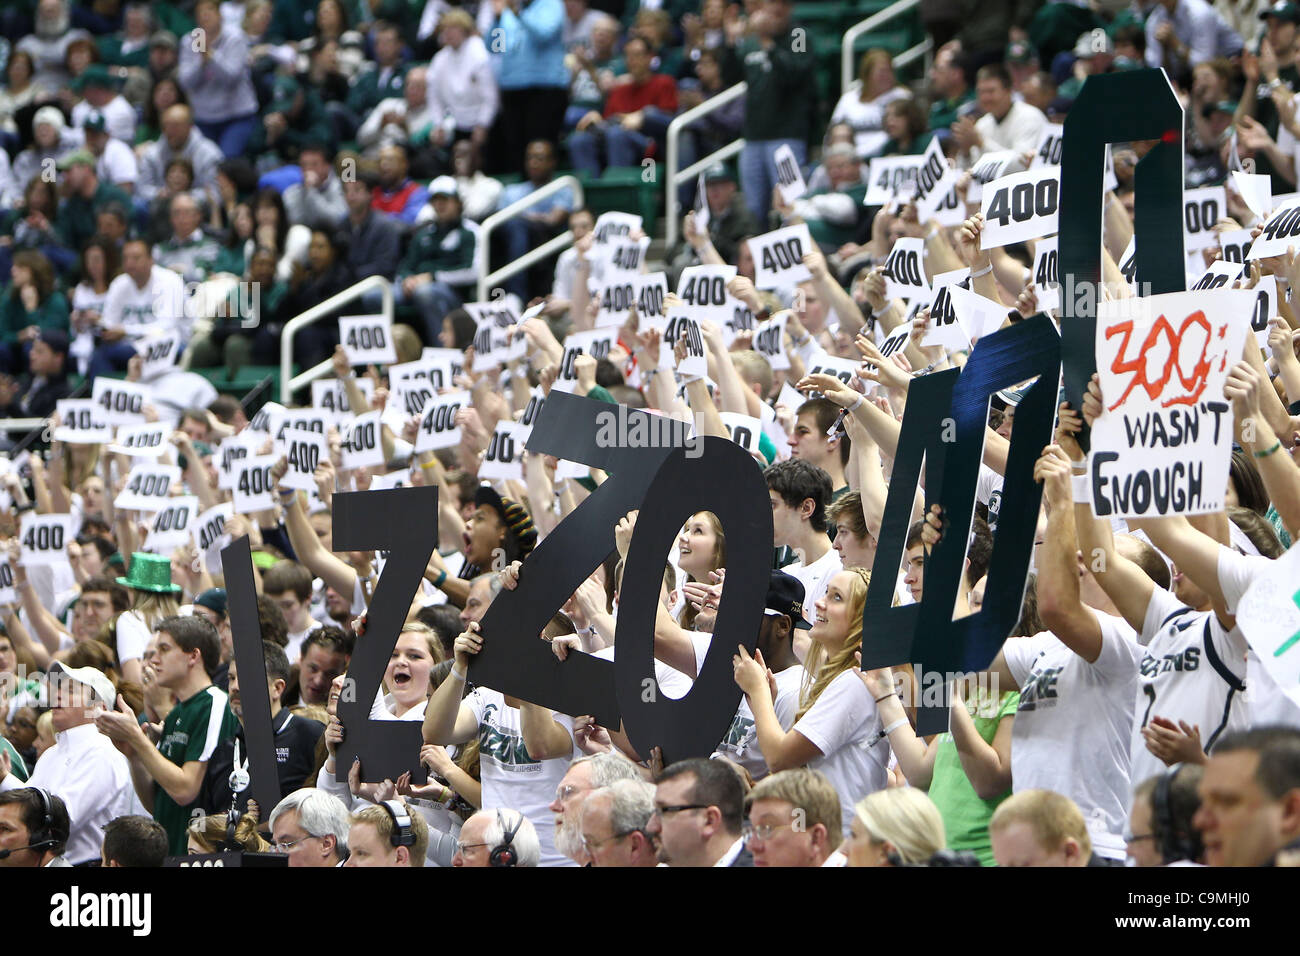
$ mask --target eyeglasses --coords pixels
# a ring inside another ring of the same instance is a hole
[[[578,785],[569,784],[557,788],[555,792],[557,801],[564,802],[577,793],[581,792],[585,792],[588,788],[576,786]]]
[[[488,846],[490,844],[484,843],[467,844],[459,841],[456,844],[456,852],[464,855],[467,850],[471,848]]]
[[[652,812],[652,816],[656,816],[663,817],[668,815],[690,810],[703,809],[707,809],[709,805],[674,805],[663,807],[656,806]]]
[[[286,843],[282,842],[271,844],[271,848],[274,852],[286,854],[294,847],[305,841],[318,838],[313,835],[307,835],[295,841]]]
[[[642,829],[631,829],[600,840],[594,840],[584,837],[583,844],[588,853],[593,853],[606,844],[627,837],[634,833],[643,833]]]
[[[761,840],[769,840],[778,830],[794,826],[792,823],[774,824],[761,824],[755,825],[747,821],[742,823],[742,838],[747,843],[751,841],[756,837]]]

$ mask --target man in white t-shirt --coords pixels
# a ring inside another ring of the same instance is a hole
[[[1040,616],[1049,629],[1032,637],[1007,640],[990,668],[1001,690],[1018,689],[1021,695],[1013,732],[1012,773],[1014,790],[1046,789],[1070,797],[1084,814],[1096,856],[1121,866],[1126,854],[1122,837],[1130,800],[1130,740],[1141,651],[1134,629],[1116,614],[1116,608],[1081,559],[1077,547],[1069,460],[1058,446],[1051,446],[1038,461],[1034,474],[1043,481],[1049,516],[1045,542],[1039,553],[1037,594]],[[1125,535],[1116,543],[1121,553],[1143,569],[1164,564],[1146,543]]]
[[[798,557],[794,563],[785,566],[781,569],[803,583],[805,595],[803,609],[805,621],[812,622],[814,604],[825,595],[830,579],[842,569],[839,554],[832,548],[825,511],[833,496],[832,480],[824,470],[805,460],[793,458],[773,465],[764,471],[773,515],[774,546],[791,548]],[[802,661],[808,648],[807,636],[795,635],[795,653]]]
[[[135,343],[150,333],[180,331],[185,338],[188,334],[184,282],[175,272],[155,265],[148,242],[133,238],[124,244],[122,252],[123,273],[110,283],[101,321],[100,342],[91,357],[87,378],[114,371],[125,371],[129,361],[136,353]]]
[[[117,186],[129,194],[133,193],[139,173],[138,162],[132,149],[127,143],[110,135],[104,115],[95,110],[86,116],[83,128],[86,146],[97,160],[96,171],[99,179]]]
[[[263,593],[279,607],[285,618],[288,630],[288,643],[285,650],[291,665],[299,661],[303,642],[309,634],[323,625],[311,616],[312,582],[311,572],[303,565],[293,561],[281,561],[269,568],[263,576]]]

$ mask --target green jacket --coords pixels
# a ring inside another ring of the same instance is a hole
[[[132,207],[132,198],[115,185],[101,180],[94,194],[88,199],[74,194],[63,200],[57,212],[55,225],[63,245],[74,251],[80,251],[97,232],[96,215],[102,207],[111,202],[116,202],[129,212]]]
[[[748,83],[742,136],[751,141],[787,139],[806,141],[811,139],[812,125],[817,113],[817,95],[813,68],[816,59],[807,51],[795,52],[796,46],[808,43],[803,30],[797,35],[792,31],[777,39],[770,49],[764,50],[757,38],[747,38],[729,54],[730,71],[734,76],[739,68],[739,77]]]
[[[452,286],[467,286],[477,278],[474,268],[475,236],[459,221],[444,225],[435,220],[420,228],[411,239],[409,248],[398,269],[397,278],[399,282],[407,277],[424,273],[431,273],[437,281],[442,281]]]
[[[973,89],[969,89],[966,93],[960,96],[945,100],[937,100],[931,106],[929,116],[929,129],[933,131],[941,129],[947,129],[956,121],[959,109],[967,103],[974,101],[975,94]]]
[[[922,155],[928,147],[932,138],[932,133],[926,132],[916,137],[909,148],[903,149],[898,142],[892,138],[888,139],[883,147],[880,156]]]
[[[32,312],[28,312],[18,295],[14,295],[7,289],[0,300],[0,341],[7,343],[16,343],[18,332],[33,325],[43,330],[69,331],[69,308],[67,300],[61,292],[54,291]]]
[[[149,49],[147,45],[128,54],[121,53],[123,42],[121,35],[115,34],[101,37],[97,41],[98,50],[101,60],[106,64],[112,66],[124,66],[148,69]]]
[[[379,81],[380,69],[376,66],[361,73],[355,79],[349,92],[346,105],[359,117],[363,119],[383,100],[389,98],[399,98],[403,96],[405,75],[408,65],[400,62],[389,75],[385,83],[381,85]]]

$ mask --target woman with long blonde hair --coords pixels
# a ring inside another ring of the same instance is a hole
[[[132,555],[127,577],[116,578],[118,583],[130,589],[132,600],[131,609],[119,615],[113,626],[113,642],[117,657],[118,669],[123,679],[144,686],[143,658],[155,627],[161,620],[179,614],[179,597],[183,588],[172,583],[170,557],[138,552]]]
[[[884,788],[888,781],[889,746],[874,700],[856,674],[855,652],[861,648],[864,608],[871,571],[856,566],[837,573],[831,580],[825,596],[816,602],[816,620],[809,633],[812,643],[805,665],[807,671],[795,724],[788,732],[782,729],[774,709],[771,688],[772,678],[761,657],[751,658],[742,645],[733,660],[735,680],[744,692],[754,716],[759,746],[772,773],[803,765],[827,775],[841,798],[843,832],[849,834],[855,802],[867,794]]]
[[[720,520],[713,512],[703,511],[691,515],[684,524],[678,539],[678,566],[685,575],[684,582],[696,581],[706,585],[713,584],[710,573],[726,567],[726,539]],[[697,612],[690,602],[684,602],[680,615],[680,623],[685,628],[692,629]]]

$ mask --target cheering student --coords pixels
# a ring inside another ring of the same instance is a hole
[[[219,809],[204,798],[213,790],[208,764],[218,746],[237,732],[238,724],[226,694],[212,685],[210,675],[219,662],[219,639],[214,627],[202,618],[175,616],[160,621],[157,626],[157,683],[174,691],[179,701],[164,720],[157,748],[119,694],[117,712],[107,711],[96,715],[95,724],[129,758],[134,786],[143,804],[167,831],[170,851],[174,856],[187,853],[188,823],[195,811],[213,812]]]
[[[475,509],[466,522],[466,529],[463,535],[464,548],[462,565],[454,578],[449,575],[449,568],[435,548],[425,577],[447,595],[449,601],[459,607],[465,607],[469,594],[470,582],[485,571],[502,569],[514,561],[526,558],[537,544],[538,533],[527,510],[515,501],[503,497],[488,485],[479,485],[474,494]]]
[[[119,616],[114,626],[115,647],[123,680],[143,684],[141,659],[154,631],[162,620],[174,617],[179,613],[178,595],[184,590],[171,582],[171,562],[168,557],[136,551],[132,556],[127,577],[117,577],[116,582],[130,589],[133,600],[133,607]]]
[[[683,526],[678,538],[678,566],[685,576],[685,582],[711,583],[711,573],[726,567],[726,541],[721,522],[713,512],[703,511],[692,515]],[[678,615],[683,626],[690,629],[695,622],[697,611],[684,597],[679,597],[678,602],[681,609]]]
[[[754,717],[759,746],[772,773],[805,765],[826,775],[841,798],[843,832],[849,834],[856,797],[887,787],[889,753],[886,734],[875,702],[855,673],[854,653],[861,647],[864,605],[871,572],[853,567],[834,575],[824,597],[815,604],[816,619],[809,633],[812,645],[805,663],[807,674],[794,727],[783,731],[772,702],[772,673],[741,646],[733,661],[736,681],[744,692]]]
[[[834,550],[827,532],[826,508],[832,501],[832,482],[826,472],[806,460],[792,459],[769,466],[764,473],[772,509],[775,546],[791,548],[797,559],[781,568],[801,581],[805,589],[804,616],[811,621],[811,609],[825,593],[829,582],[842,568],[838,551]],[[796,656],[807,660],[808,644],[798,635],[795,645]]]

